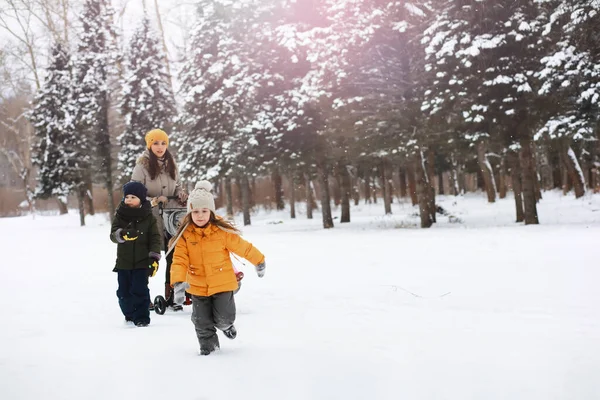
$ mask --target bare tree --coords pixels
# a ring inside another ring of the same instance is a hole
[[[33,136],[33,129],[24,116],[28,103],[26,94],[14,99],[4,104],[1,111],[0,128],[0,153],[8,162],[14,172],[20,179],[20,184],[24,191],[30,212],[34,210],[33,190],[30,184],[30,179],[32,172],[31,151]]]
[[[14,51],[8,50],[5,46],[5,51],[12,53],[13,57],[20,62],[22,62],[33,75],[37,90],[41,87],[39,73],[38,61],[37,60],[39,56],[36,50],[36,43],[38,37],[35,31],[34,15],[26,10],[28,9],[22,5],[23,1],[7,0],[3,0],[0,10],[0,29],[4,30],[18,45]],[[19,49],[23,50],[22,54],[17,50]]]
[[[156,15],[156,19],[163,47],[163,61],[167,70],[168,77],[171,84],[171,88],[173,89],[172,81],[172,77],[169,59],[168,56],[169,52],[167,47],[161,14],[158,4],[158,0],[154,0],[155,9]]]

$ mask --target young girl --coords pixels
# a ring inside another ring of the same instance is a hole
[[[132,175],[131,180],[141,182],[147,188],[148,196],[152,198],[153,213],[157,220],[159,231],[165,244],[170,238],[164,228],[164,222],[159,213],[158,203],[168,204],[167,196],[177,196],[182,204],[185,204],[187,195],[179,182],[179,177],[176,164],[172,155],[168,149],[169,143],[169,138],[166,132],[160,129],[152,129],[145,135],[146,149],[138,159],[134,168]],[[172,253],[166,257],[167,264],[165,278],[165,298],[169,300],[173,308],[170,280],[170,268],[172,261]],[[182,309],[181,305],[175,305],[173,309],[177,311]],[[162,250],[167,250],[164,246]],[[152,309],[152,302],[150,308]]]
[[[144,185],[138,182],[129,182],[123,186],[123,199],[116,211],[112,224],[110,238],[114,243],[118,243],[116,264],[113,270],[118,273],[118,288],[117,293],[119,304],[127,322],[132,322],[139,327],[147,326],[150,322],[149,310],[150,296],[148,286],[148,277],[153,276],[157,269],[160,257],[161,241],[161,235],[158,229],[156,220],[152,213],[150,204],[146,197],[146,189]]]
[[[200,346],[200,354],[207,355],[219,348],[219,340],[216,333],[216,328],[220,329],[228,339],[234,339],[237,334],[234,324],[236,314],[234,291],[239,287],[230,257],[231,251],[254,264],[259,277],[264,277],[265,265],[264,255],[250,243],[241,238],[239,230],[226,221],[215,215],[215,205],[213,196],[210,192],[212,185],[207,181],[199,181],[187,199],[187,214],[181,222],[177,235],[171,240],[169,248],[176,242],[171,270],[171,280],[174,284],[175,294],[175,302],[179,304],[183,299],[185,290],[191,294],[193,307],[192,318]]]

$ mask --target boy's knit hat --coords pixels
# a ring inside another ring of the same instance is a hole
[[[167,133],[160,129],[153,129],[148,132],[145,137],[146,145],[147,143],[147,148],[150,149],[152,144],[156,141],[165,141],[168,148],[169,142],[169,138],[167,134]]]
[[[123,197],[129,195],[133,195],[139,198],[142,204],[146,201],[147,191],[146,187],[140,182],[134,181],[130,181],[123,186]]]
[[[212,188],[212,184],[208,181],[204,180],[196,183],[195,187],[189,195],[187,201],[187,209],[188,213],[196,209],[207,208],[215,213],[215,205],[214,198],[210,191]]]

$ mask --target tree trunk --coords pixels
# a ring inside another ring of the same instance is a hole
[[[81,193],[83,193],[85,199],[85,203],[87,206],[87,210],[89,215],[95,215],[95,209],[93,201],[93,187],[92,182],[91,173],[87,173],[85,179],[85,185],[86,189],[88,189]]]
[[[453,152],[451,155],[451,160],[452,168],[450,172],[450,177],[451,189],[456,197],[464,192],[464,178],[463,174],[462,169],[457,160]]]
[[[542,181],[542,186],[545,190],[549,190],[553,189],[553,178],[552,167],[550,163],[550,158],[548,152],[547,146],[544,146],[542,151],[540,155],[540,170]]]
[[[330,201],[329,184],[328,173],[324,166],[322,165],[317,167],[317,174],[319,185],[321,189],[321,203],[323,226],[326,229],[332,228],[334,227],[331,209]]]
[[[374,176],[372,180],[372,191],[371,189],[372,202],[373,204],[377,204],[377,181]]]
[[[507,155],[507,161],[509,165],[510,171],[511,180],[514,196],[516,211],[516,222],[524,222],[524,215],[522,195],[521,172],[519,157],[517,153],[510,151]]]
[[[540,201],[542,198],[541,186],[540,179],[540,174],[539,176],[537,165],[538,167],[537,158],[537,151],[535,142],[531,141],[532,157],[532,163],[534,170],[534,181],[535,195],[536,203]]]
[[[256,187],[256,178],[254,174],[253,173],[250,183],[250,195],[249,193],[250,201],[250,208],[254,208],[256,205],[255,199]]]
[[[450,191],[452,195],[457,196],[459,195],[460,191],[459,187],[458,186],[458,178],[456,169],[453,166],[451,170],[449,173],[449,181]]]
[[[569,177],[568,170],[566,166],[566,162],[565,164],[562,159],[562,154],[561,157],[561,178],[562,184],[561,184],[563,195],[566,195],[572,188],[571,181]]]
[[[282,178],[278,167],[274,167],[272,174],[272,178],[274,186],[274,196],[277,210],[283,210],[285,207],[283,196],[283,189]]]
[[[248,177],[246,173],[243,173],[241,183],[242,200],[243,216],[243,220],[244,226],[251,225],[250,210],[250,187]]]
[[[439,195],[443,195],[445,194],[444,185],[443,173],[441,172],[437,175],[438,181],[438,193]]]
[[[559,146],[562,162],[567,172],[574,189],[576,198],[584,197],[585,191],[585,179],[579,163],[575,154],[570,145],[570,138],[566,137],[560,138]]]
[[[365,200],[365,204],[370,203],[368,204],[372,203],[371,194],[370,176],[370,172],[369,171],[365,171],[364,182]]]
[[[234,214],[233,209],[233,197],[232,188],[231,177],[226,175],[225,180],[225,184],[226,206],[226,214],[228,219],[232,219]]]
[[[341,171],[340,173],[339,169],[339,164],[338,167],[334,169],[334,174],[332,187],[331,187],[333,195],[333,200],[334,204],[336,207],[340,205],[342,201],[341,176],[340,178]]]
[[[380,163],[378,170],[379,170],[379,178],[381,183],[382,189],[382,195],[384,202],[384,211],[386,215],[392,214],[391,207],[390,198],[388,194],[387,182],[386,169],[386,164],[384,159]]]
[[[592,153],[588,153],[589,157],[585,157],[582,153],[580,166],[581,166],[584,175],[585,181],[585,187],[589,189],[593,188],[593,184],[592,180],[593,172],[592,173],[593,168],[593,164],[591,161],[594,156]]]
[[[340,167],[341,183],[341,217],[340,222],[345,223],[350,222],[350,197],[352,189],[351,184],[351,177],[349,173],[348,168],[345,164]]]
[[[536,175],[535,166],[533,160],[531,141],[531,137],[526,136],[520,139],[521,148],[520,157],[520,163],[522,174],[523,198],[524,202],[525,224],[539,224],[539,222],[536,205],[535,183]]]
[[[477,148],[477,153],[479,166],[481,174],[483,179],[484,187],[486,191],[489,203],[494,203],[496,198],[496,186],[494,180],[493,171],[486,154],[487,150],[487,145],[485,141],[479,141]]]
[[[498,178],[499,186],[499,198],[502,199],[506,198],[507,193],[506,174],[506,159],[507,158],[503,157],[500,163],[499,174],[499,180]]]
[[[399,175],[399,186],[400,197],[403,198],[407,197],[407,187],[406,172],[406,168],[402,166],[403,167],[400,167],[398,171]]]
[[[85,226],[85,201],[87,196],[86,193],[86,189],[84,185],[80,185],[77,191],[77,195],[79,212],[80,222],[80,226]]]
[[[28,210],[31,215],[34,215],[35,211],[35,203],[34,194],[33,190],[29,187],[29,181],[30,169],[25,169],[24,171],[23,178],[24,194],[25,192],[26,199],[28,206]]]
[[[417,192],[416,173],[414,161],[407,165],[407,170],[408,190],[411,198],[412,206],[419,204],[418,194]]]
[[[161,39],[163,48],[163,62],[166,68],[170,86],[172,91],[174,92],[172,81],[172,76],[170,67],[170,63],[168,57],[168,48],[166,43],[166,39],[159,7],[158,4],[158,0],[154,0],[157,22],[158,27],[161,35]]]
[[[98,127],[98,150],[101,162],[100,165],[103,170],[103,174],[105,186],[107,193],[108,208],[110,215],[114,215],[116,210],[113,194],[112,157],[108,114],[110,110],[110,105],[108,97],[108,93],[106,93],[101,100]]]
[[[306,199],[307,219],[313,219],[313,204],[315,200],[313,195],[312,184],[308,173],[306,173],[305,176],[305,181]]]
[[[296,218],[296,214],[295,203],[296,202],[295,195],[295,187],[294,176],[295,176],[294,172],[292,172],[289,179],[290,183],[289,191],[290,199],[290,216],[291,220]]]
[[[360,197],[360,180],[355,173],[352,179],[352,196],[354,201],[354,205],[357,206],[359,205]]]
[[[60,215],[63,215],[68,213],[68,209],[66,201],[60,198],[56,198],[56,201],[58,205]]]
[[[414,158],[414,169],[416,172],[416,182],[418,197],[419,210],[420,212],[421,228],[430,228],[434,221],[431,218],[431,213],[429,209],[430,205],[429,197],[431,192],[429,187],[427,173],[424,163],[422,151],[417,151]]]
[[[242,203],[243,205],[242,190],[242,180],[240,176],[238,174],[235,179],[235,187],[237,192],[236,194],[237,196],[236,200],[239,208],[243,208]]]
[[[427,173],[427,183],[429,186],[430,193],[429,202],[429,210],[431,219],[433,223],[437,223],[436,216],[435,191],[434,181],[435,179],[435,153],[431,148],[426,152],[427,156],[425,164]]]
[[[459,194],[463,194],[466,193],[465,172],[464,164],[463,163],[459,163],[456,165],[456,169],[457,177]]]

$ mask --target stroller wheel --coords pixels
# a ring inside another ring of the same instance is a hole
[[[162,315],[165,313],[167,306],[167,302],[163,296],[159,295],[155,297],[154,302],[154,309],[157,314]]]

